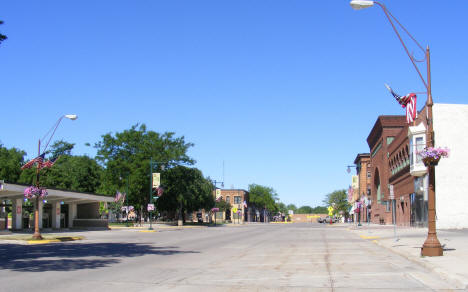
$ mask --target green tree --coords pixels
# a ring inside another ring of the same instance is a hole
[[[185,221],[183,214],[195,211],[201,209],[207,210],[213,207],[215,202],[212,193],[213,187],[210,181],[204,177],[201,171],[195,168],[191,168],[183,166],[176,166],[164,172],[161,179],[165,189],[163,195],[157,200],[156,205],[159,211],[178,211],[179,220]]]
[[[0,44],[5,40],[7,39],[7,36],[0,33]],[[4,23],[1,19],[0,21],[0,25]]]
[[[284,203],[280,202],[279,202],[275,205],[277,205],[278,212],[280,212],[284,214],[288,214],[288,210],[286,205]]]
[[[49,168],[44,168],[40,170],[40,185],[47,187],[60,189],[71,190],[81,192],[89,192],[96,193],[101,182],[102,168],[95,160],[87,156],[75,156],[63,155]],[[24,170],[21,174],[20,179],[20,183],[35,184],[36,168],[34,168]]]
[[[221,197],[219,199],[215,200],[215,207],[219,208],[220,211],[224,211],[232,209],[231,208],[231,204],[227,202]]]
[[[17,182],[20,176],[21,172],[21,167],[24,163],[24,156],[27,154],[23,151],[15,148],[8,149],[1,144],[0,145],[0,179],[5,180],[12,183]]]
[[[292,210],[295,214],[297,210],[297,207],[293,204],[289,204],[285,207],[289,210]]]
[[[46,160],[58,158],[51,168],[44,168],[40,170],[40,184],[46,187],[70,190],[82,192],[97,192],[98,188],[101,184],[102,168],[95,160],[87,156],[72,156],[71,153],[74,144],[63,141],[58,141],[51,145]],[[36,176],[36,168],[32,167],[32,168],[23,170],[18,181],[22,183],[34,184]]]
[[[333,210],[334,215],[339,214],[340,210],[341,211],[345,214],[349,211],[350,205],[347,200],[347,195],[346,190],[342,189],[344,190],[338,190],[331,193],[327,194],[325,199],[322,202],[328,206],[334,206],[334,212]]]
[[[194,144],[185,142],[184,137],[175,137],[175,133],[169,132],[161,134],[148,130],[144,124],[140,125],[136,124],[129,129],[113,134],[109,133],[102,136],[102,140],[95,144],[97,151],[96,159],[104,169],[101,185],[99,189],[99,193],[110,194],[114,194],[118,190],[125,192],[127,182],[130,189],[127,198],[130,205],[134,205],[138,210],[149,202],[149,187],[151,178],[150,173],[156,171],[160,171],[162,163],[167,168],[180,164],[192,165],[195,161],[186,154],[188,150]],[[159,162],[156,169],[150,170],[150,159]]]
[[[57,141],[56,141],[50,146],[50,150],[46,151],[46,154],[50,154],[50,159],[54,159],[62,155],[66,155],[71,156],[71,152],[74,147],[75,143],[69,143],[65,141],[61,140]]]
[[[312,212],[312,208],[309,206],[302,206],[298,208],[296,212],[298,214],[311,214]]]
[[[273,212],[277,212],[278,210],[277,206],[275,202],[278,197],[277,193],[273,188],[259,185],[255,184],[250,184],[248,188],[249,188],[249,200],[250,204],[255,206],[255,207],[260,209],[264,208]]]
[[[315,214],[327,214],[328,212],[328,211],[327,207],[322,206],[318,206],[314,208],[313,207],[312,213]]]

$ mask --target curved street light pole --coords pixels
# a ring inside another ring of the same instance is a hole
[[[34,224],[34,230],[33,239],[38,240],[43,239],[40,233],[39,226],[39,197],[37,194],[35,200]],[[51,129],[46,134],[42,139],[45,139],[50,133],[53,129],[53,131],[48,140],[42,152],[44,154],[46,150],[59,125],[63,118],[67,118],[73,120],[77,120],[77,115],[72,115],[65,115],[61,116]],[[36,187],[40,187],[40,163],[38,163],[36,170]],[[41,138],[38,141],[38,157],[41,156]]]
[[[352,8],[357,10],[372,7],[375,3],[381,7],[393,28],[412,63],[423,83],[427,91],[426,112],[426,147],[434,147],[433,138],[433,111],[432,113],[433,102],[431,88],[430,50],[428,45],[425,50],[406,29],[388,10],[383,4],[376,1],[356,0],[352,0],[350,4]],[[436,231],[435,208],[435,166],[429,165],[427,167],[427,171],[429,178],[428,201],[428,235],[421,249],[421,256],[443,256],[443,249],[437,237]],[[405,44],[397,30],[392,20],[392,18],[396,21],[425,54],[427,74],[427,83],[424,79],[412,56],[409,52]]]

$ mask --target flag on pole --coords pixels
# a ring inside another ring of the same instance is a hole
[[[60,157],[59,155],[58,157],[56,157],[47,161],[46,161],[40,165],[42,169],[43,168],[47,168],[45,167],[49,168],[52,167],[55,163]]]
[[[42,154],[31,160],[21,167],[22,171],[23,170],[27,168],[31,168],[35,163],[38,163],[40,167],[41,166],[45,156],[45,153]]]
[[[416,94],[414,93],[410,93],[404,96],[401,96],[394,92],[390,86],[386,84],[385,85],[386,87],[389,91],[395,98],[402,107],[406,109],[406,117],[407,123],[410,123],[414,121],[417,116],[416,104],[417,98]]]

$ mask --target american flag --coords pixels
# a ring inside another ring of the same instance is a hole
[[[21,167],[22,171],[23,170],[27,168],[31,168],[35,163],[38,163],[39,167],[41,166],[45,156],[45,153],[42,154],[31,160]]]
[[[417,98],[416,94],[412,93],[410,93],[404,96],[401,96],[394,92],[390,86],[386,84],[385,85],[386,87],[395,98],[402,107],[406,109],[406,117],[407,123],[410,123],[414,121],[417,116],[416,104]]]
[[[114,198],[114,202],[119,202],[120,200],[124,201],[125,199],[125,193],[123,193],[123,194],[118,191],[117,190],[116,197]]]
[[[44,162],[45,163],[40,164],[41,168],[47,168],[45,167],[49,168],[52,167],[55,163],[60,157],[60,156],[54,158]]]

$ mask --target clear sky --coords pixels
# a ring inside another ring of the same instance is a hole
[[[284,0],[171,0],[122,1],[114,0],[46,1],[0,1],[0,32],[9,37],[0,47],[1,144],[25,150],[31,159],[37,152],[37,140],[43,136],[62,114],[75,113],[80,117],[75,121],[63,120],[54,138],[76,143],[74,154],[95,156],[95,149],[84,144],[98,142],[102,134],[125,130],[137,123],[145,123],[149,129],[160,132],[171,131],[195,144],[189,153],[206,176],[225,181],[225,187],[246,188],[252,183],[274,187],[282,202],[314,206],[320,205],[325,195],[335,190],[347,188],[352,180],[345,167],[353,162],[358,153],[370,152],[366,139],[378,115],[404,114],[403,110],[386,90],[383,83],[389,83],[398,94],[426,91],[381,9],[377,7],[359,11],[352,10],[348,1]],[[394,0],[385,2],[389,9],[423,46],[430,45],[434,103],[467,103],[468,65],[467,53],[468,5],[464,0],[442,1]],[[412,43],[408,43],[416,58],[424,56]],[[417,108],[421,108],[427,97],[419,94]],[[421,63],[421,69],[425,76],[425,65]]]

